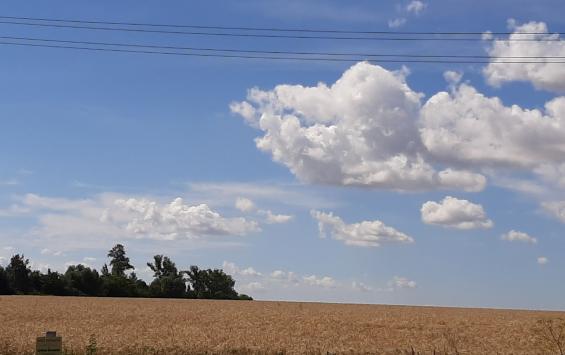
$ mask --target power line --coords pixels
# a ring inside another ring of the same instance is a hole
[[[425,32],[403,31],[359,31],[347,30],[325,29],[299,28],[256,27],[239,27],[217,26],[169,24],[144,23],[134,22],[120,22],[104,21],[82,20],[54,18],[28,17],[4,16],[0,16],[0,19],[18,20],[39,21],[70,23],[95,24],[132,26],[155,27],[184,28],[206,29],[225,30],[254,31],[283,32],[327,33],[356,34],[382,34],[415,35],[482,35],[486,32],[470,32],[466,31],[460,32],[455,31],[443,32]],[[526,35],[546,35],[549,33],[543,32],[522,32],[518,33],[508,32],[487,32],[493,35],[509,35],[513,34]],[[553,32],[553,34],[565,35],[565,32]]]
[[[472,59],[565,59],[565,56],[499,56],[477,55],[438,55],[416,54],[372,53],[317,52],[270,50],[253,50],[226,48],[210,48],[196,47],[168,46],[148,44],[123,43],[111,42],[102,42],[82,41],[27,37],[5,36],[0,36],[0,39],[27,41],[32,41],[87,45],[110,46],[122,47],[143,48],[173,50],[181,50],[211,52],[245,53],[264,54],[291,55],[304,55],[335,56],[354,56],[366,58],[369,57],[381,57],[398,58],[402,57],[409,58],[451,58],[455,59],[459,58]]]
[[[173,52],[123,49],[75,46],[55,45],[17,42],[6,42],[0,41],[0,45],[8,45],[47,48],[66,49],[107,52],[112,52],[167,55],[195,57],[212,57],[225,58],[248,59],[281,60],[331,62],[357,62],[367,60],[364,58],[349,59],[341,58],[309,57],[288,57],[266,56],[256,56],[233,54],[207,53],[193,53]],[[462,60],[418,59],[415,60],[411,59],[406,60],[394,59],[370,59],[369,62],[378,63],[409,63],[462,64],[565,64],[565,61],[484,61]]]
[[[64,24],[33,23],[29,22],[11,21],[0,21],[0,24],[31,26],[39,27],[60,28],[112,31],[150,33],[205,36],[230,37],[266,38],[291,39],[307,39],[330,40],[360,40],[383,41],[479,41],[492,40],[494,39],[449,37],[445,38],[431,37],[356,37],[332,36],[294,35],[251,33],[214,32],[192,31],[166,30],[161,30],[137,28],[122,28],[110,27],[88,26]],[[533,38],[507,38],[500,41],[521,42],[555,42],[562,41],[558,38],[545,38],[541,39]]]

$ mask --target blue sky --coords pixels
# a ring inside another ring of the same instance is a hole
[[[369,64],[200,58],[0,46],[0,123],[0,265],[14,252],[23,252],[39,268],[65,269],[67,263],[85,263],[99,268],[106,260],[105,254],[116,242],[123,242],[141,277],[151,279],[144,265],[156,252],[170,255],[179,266],[223,267],[236,277],[238,289],[260,299],[270,299],[486,307],[565,309],[563,273],[565,206],[565,147],[565,104],[559,99],[565,90],[563,65],[443,64]],[[108,1],[39,2],[4,1],[0,6],[0,15],[151,23],[359,30],[511,32],[529,31],[564,31],[563,1],[423,1],[414,8],[413,1],[243,1],[190,2]],[[221,48],[430,54],[565,55],[563,42],[394,42],[224,38],[40,28],[0,24],[1,36],[12,36]]]

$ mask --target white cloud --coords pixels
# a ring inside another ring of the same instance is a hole
[[[258,282],[251,282],[242,286],[241,289],[245,291],[246,292],[260,292],[265,291],[266,288],[265,287],[262,283]]]
[[[440,92],[429,99],[422,109],[420,125],[423,144],[434,157],[444,162],[473,167],[510,167],[530,171],[542,164],[563,162],[565,158],[565,97],[559,97],[546,103],[544,111],[524,109],[516,105],[504,106],[500,99],[486,97],[467,84],[462,84],[450,93]]]
[[[358,63],[350,68],[331,86],[321,83],[314,87],[295,85],[280,85],[269,91],[255,89],[249,90],[247,103],[253,107],[253,121],[263,134],[256,139],[257,148],[271,154],[274,161],[284,164],[301,181],[316,184],[349,185],[405,191],[412,190],[451,189],[473,192],[484,190],[487,183],[486,175],[495,178],[499,186],[547,195],[551,188],[565,189],[565,97],[557,97],[547,102],[542,109],[530,109],[514,105],[504,105],[499,98],[486,96],[467,83],[462,83],[462,73],[450,71],[443,73],[449,84],[449,91],[437,92],[421,107],[421,94],[413,91],[406,82],[407,70],[392,72],[368,63]]]
[[[423,1],[417,0],[412,0],[406,7],[406,11],[417,15],[419,14],[425,9],[426,5]]]
[[[369,292],[373,290],[373,288],[361,282],[354,281],[352,284],[352,288],[361,292]]]
[[[472,203],[467,200],[462,200],[447,195],[440,203],[432,201],[425,202],[422,206],[421,211],[422,221],[427,224],[431,224],[440,225],[446,227],[461,229],[492,228],[493,222],[487,218],[485,211],[481,205]]]
[[[340,240],[347,245],[366,247],[378,247],[383,244],[394,243],[412,243],[414,239],[403,233],[402,233],[391,227],[387,226],[382,222],[377,220],[371,221],[364,221],[352,224],[347,224],[339,217],[332,214],[313,210],[310,215],[318,221],[319,232],[323,239],[326,235],[326,229],[333,239]]]
[[[388,21],[388,27],[394,29],[399,28],[405,25],[407,21],[407,19],[402,17],[400,17]]]
[[[528,243],[533,244],[537,244],[537,239],[533,237],[532,237],[526,233],[513,230],[512,230],[507,233],[503,234],[501,237],[502,240],[509,241],[516,241]]]
[[[60,256],[63,254],[61,251],[55,251],[48,248],[45,248],[40,251],[40,253],[43,255]]]
[[[232,262],[224,261],[222,267],[223,270],[227,273],[231,275],[238,276],[257,277],[262,276],[262,274],[251,267],[249,267],[242,269]]]
[[[117,199],[114,204],[123,212],[127,213],[127,223],[125,227],[127,231],[135,235],[144,236],[160,239],[195,238],[203,236],[224,235],[245,235],[259,230],[257,223],[243,218],[225,218],[205,204],[193,205],[187,205],[181,198],[177,198],[168,204],[162,205],[155,201],[131,198],[129,199]]]
[[[269,275],[273,278],[277,279],[281,279],[286,277],[286,272],[285,272],[281,270],[275,270]]]
[[[84,256],[83,261],[91,263],[92,262],[96,261],[97,259],[93,257],[85,257]]]
[[[462,72],[450,71],[446,71],[443,75],[445,80],[450,84],[453,85],[455,85],[462,81],[463,74]]]
[[[488,51],[489,55],[493,58],[490,64],[485,67],[484,74],[489,84],[499,86],[505,82],[518,81],[530,81],[536,88],[556,92],[565,92],[565,67],[561,64],[538,63],[541,59],[519,59],[523,61],[533,61],[537,63],[516,64],[510,64],[494,63],[496,57],[565,57],[565,41],[561,40],[559,34],[549,34],[547,26],[544,22],[530,22],[520,25],[511,20],[509,24],[513,31],[508,40],[502,39],[494,39]],[[534,35],[524,35],[524,33],[539,33]],[[550,59],[546,61],[555,61],[559,59]],[[508,61],[504,59],[498,59]]]
[[[299,85],[279,85],[269,92],[251,88],[246,101],[254,108],[254,116],[245,118],[265,134],[255,140],[260,150],[270,153],[275,161],[287,166],[301,181],[326,184],[363,186],[399,190],[418,190],[438,188],[462,188],[472,191],[480,190],[484,185],[484,178],[478,174],[467,171],[449,170],[450,176],[461,176],[462,180],[447,179],[426,160],[427,151],[422,144],[417,126],[422,94],[413,91],[406,82],[407,69],[391,72],[379,66],[363,62],[350,67],[331,87],[321,82],[315,87],[306,87]],[[232,111],[238,114],[237,104],[232,104]]]
[[[537,258],[537,263],[541,265],[544,265],[548,263],[549,261],[550,260],[546,257],[542,256]]]
[[[282,281],[287,282],[287,283],[296,285],[300,281],[298,277],[295,272],[290,271],[276,270],[269,274],[271,280],[278,281]]]
[[[307,284],[312,286],[316,286],[326,288],[331,288],[336,286],[337,285],[336,281],[332,278],[327,276],[322,277],[318,277],[315,275],[311,275],[309,276],[305,276],[303,277],[303,281]]]
[[[278,214],[273,214],[272,211],[268,210],[261,210],[260,213],[266,216],[266,223],[271,224],[279,224],[286,223],[292,220],[293,216],[292,215]]]
[[[250,212],[254,210],[255,206],[252,200],[248,199],[249,198],[238,197],[235,203],[235,207],[239,210],[243,212]]]
[[[553,216],[560,220],[561,222],[565,223],[565,201],[545,201],[547,202],[542,202],[542,207]]]
[[[36,218],[36,226],[28,234],[38,239],[34,243],[43,246],[49,241],[49,249],[57,248],[57,251],[45,250],[44,253],[52,253],[80,248],[97,248],[103,240],[114,242],[118,240],[147,238],[161,240],[185,239],[211,241],[213,237],[226,236],[243,236],[260,230],[258,223],[241,217],[229,218],[222,216],[205,204],[189,205],[179,198],[169,203],[160,203],[159,201],[145,198],[127,198],[113,194],[102,194],[90,199],[77,199],[53,198],[29,194],[20,199],[20,204],[27,214]]]
[[[389,283],[390,286],[399,289],[407,289],[405,288],[412,289],[417,287],[417,286],[416,282],[408,279],[404,277],[395,276]]]

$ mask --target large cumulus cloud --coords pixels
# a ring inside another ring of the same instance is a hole
[[[265,134],[255,140],[259,149],[271,154],[274,160],[285,165],[302,181],[328,184],[366,186],[399,190],[417,190],[437,188],[455,188],[473,191],[481,190],[485,184],[485,177],[460,168],[438,169],[430,163],[426,149],[422,143],[417,123],[420,115],[422,94],[413,91],[405,81],[406,71],[389,71],[379,66],[363,62],[350,68],[331,86],[321,83],[314,87],[306,87],[299,85],[280,85],[269,91],[254,89],[250,90],[246,101],[232,104],[231,109],[242,116],[251,125],[260,129]]]
[[[515,20],[509,20],[509,26],[514,32],[506,39],[498,39],[494,40],[488,51],[491,57],[522,57],[516,61],[528,61],[537,63],[510,64],[494,63],[498,60],[494,60],[483,70],[488,83],[494,86],[499,86],[505,83],[515,81],[524,81],[531,82],[536,88],[556,92],[565,92],[565,68],[564,64],[541,63],[537,57],[548,57],[548,61],[560,61],[565,55],[565,43],[558,34],[551,34],[545,22],[530,22],[520,25]]]

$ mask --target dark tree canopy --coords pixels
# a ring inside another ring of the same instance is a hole
[[[15,290],[20,293],[25,293],[31,291],[31,279],[30,281],[31,270],[29,267],[29,260],[25,259],[24,255],[17,254],[11,257],[10,263],[7,267],[6,270],[9,276],[10,283]]]
[[[110,270],[105,263],[100,273],[95,269],[81,264],[69,266],[64,274],[48,270],[45,274],[35,270],[31,270],[29,260],[19,254],[12,256],[9,263],[5,268],[0,265],[0,295],[15,294],[43,294],[63,296],[69,295],[80,296],[143,297],[218,299],[233,299],[252,300],[249,296],[237,293],[235,289],[235,282],[231,276],[226,274],[220,269],[201,269],[196,266],[192,266],[186,271],[179,270],[174,262],[168,257],[164,255],[155,255],[147,265],[153,272],[154,279],[149,285],[144,281],[138,278],[122,244],[117,244],[108,253]]]
[[[109,251],[107,256],[111,259],[110,263],[111,269],[111,274],[120,277],[125,275],[126,271],[134,268],[130,263],[130,259],[126,255],[125,249],[122,244],[118,244]]]
[[[174,262],[171,261],[167,256],[159,255],[154,255],[154,263],[147,263],[147,265],[154,273],[155,278],[150,285],[150,291],[152,296],[156,297],[179,298],[185,297],[187,294],[187,287],[186,280],[184,276],[184,272],[179,272]]]

